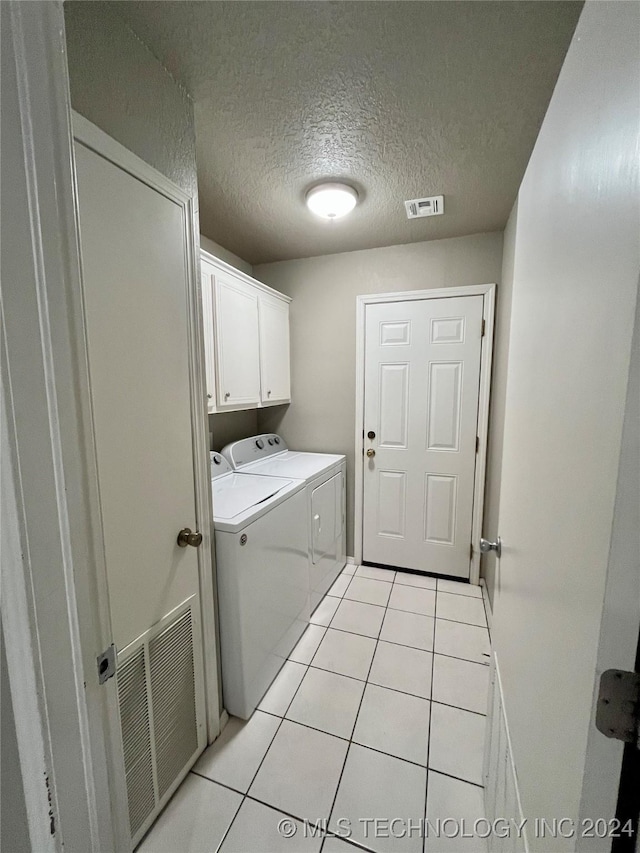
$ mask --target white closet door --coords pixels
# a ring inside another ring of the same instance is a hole
[[[196,547],[179,547],[177,537],[182,528],[196,529],[193,427],[191,416],[188,247],[187,210],[150,185],[77,141],[75,145],[86,329],[91,385],[91,395],[113,640],[118,653],[117,680],[132,843],[137,843],[206,744],[203,656],[198,552]]]
[[[483,296],[472,296],[374,304],[366,308],[365,369],[365,441],[364,500],[363,557],[365,561],[460,577],[469,578],[483,304]]]
[[[258,319],[258,292],[230,275],[215,273],[215,326],[216,338],[218,409],[255,408],[260,402],[259,324]]]
[[[289,304],[283,300],[263,294],[259,298],[260,332],[261,390],[262,404],[289,402],[291,397],[290,388],[290,352],[289,329]]]

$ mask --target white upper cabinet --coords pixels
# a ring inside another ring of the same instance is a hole
[[[290,356],[289,333],[289,303],[265,293],[260,293],[258,301],[259,309],[261,382],[261,401],[263,405],[272,405],[290,401]]]
[[[206,381],[209,413],[247,409],[290,402],[289,307],[289,298],[203,253],[201,267],[203,319],[204,325]]]
[[[201,279],[202,301],[204,333],[204,348],[206,379],[207,405],[209,413],[217,411],[216,400],[215,344],[213,329],[214,316],[213,301],[213,292],[215,269],[212,265],[203,260],[201,264]]]
[[[225,274],[216,274],[214,278],[215,303],[214,307],[217,366],[217,405],[219,409],[234,408],[250,408],[258,405],[260,400],[259,330],[258,311],[258,295],[255,289]]]

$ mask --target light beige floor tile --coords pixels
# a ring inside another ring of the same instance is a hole
[[[344,595],[344,598],[381,606],[386,606],[392,589],[392,584],[377,580],[355,576],[351,581]]]
[[[434,658],[432,697],[435,701],[483,714],[487,714],[487,709],[489,678],[489,667],[474,662],[436,654]]]
[[[203,754],[193,769],[200,774],[237,790],[246,792],[281,722],[277,717],[256,710],[248,722],[235,717],[231,718],[218,738]]]
[[[289,660],[284,665],[259,705],[259,710],[280,716],[284,715],[307,670],[308,666]]]
[[[320,603],[310,618],[310,622],[313,624],[327,627],[330,623],[342,599],[330,596],[326,596]]]
[[[349,740],[352,734],[364,688],[364,682],[335,673],[311,667],[307,673],[287,713],[287,718],[297,722]]]
[[[307,628],[294,649],[289,656],[292,661],[309,664],[327,630],[325,626],[315,625],[311,624]]]
[[[246,797],[219,852],[221,853],[281,853],[319,853],[322,843],[322,837],[313,838],[309,833],[305,834],[303,823],[295,822],[296,832],[290,839],[277,829],[282,820],[288,823],[292,820],[283,813]]]
[[[396,584],[435,590],[436,588],[436,578],[426,575],[421,575],[407,572],[397,571],[395,579]]]
[[[430,704],[428,700],[374,685],[367,684],[353,736],[354,742],[418,764],[426,766],[428,749]]]
[[[377,638],[385,613],[384,607],[353,601],[345,598],[339,601],[339,605],[331,622],[332,628],[370,637]]]
[[[388,609],[385,616],[383,625],[379,639],[429,651],[433,649],[434,618],[426,616]]]
[[[433,656],[431,652],[425,651],[382,641],[378,641],[368,682],[392,689],[408,693],[428,699],[431,695],[432,663]]]
[[[482,775],[486,718],[477,714],[433,702],[431,712],[431,727],[429,757],[429,768],[475,784],[483,785]]]
[[[202,853],[216,850],[242,802],[242,795],[194,774],[188,774],[142,843],[137,849],[142,853]]]
[[[375,828],[368,820],[375,818],[385,819],[390,822],[396,818],[417,823],[424,817],[426,786],[426,769],[352,743],[349,751],[329,826],[333,832],[339,829],[338,820],[349,821],[353,833],[352,840],[380,853],[422,853],[422,839],[419,834],[408,833],[406,825],[396,827],[396,834],[401,835],[404,827],[404,837],[375,837]]]
[[[475,598],[438,591],[437,595],[436,612],[436,617],[479,626],[486,627],[487,623],[484,604],[481,598]]]
[[[478,598],[482,598],[482,592],[480,586],[458,581],[454,581],[447,579],[438,579],[437,587],[438,591]]]
[[[330,628],[325,635],[312,661],[312,666],[331,671],[362,680],[366,680],[376,646],[376,641],[371,638],[336,630]]]
[[[360,565],[355,572],[356,577],[360,577],[389,582],[393,582],[395,578],[396,573],[394,570],[373,566],[364,566]]]
[[[436,598],[436,593],[432,590],[394,584],[388,604],[390,608],[419,614],[429,616],[435,616]]]
[[[327,594],[331,596],[340,598],[343,597],[351,580],[351,575],[340,574],[330,589]]]
[[[300,819],[316,820],[328,818],[343,767],[348,745],[347,741],[286,720],[282,724],[268,752],[250,789],[250,795]]]
[[[442,619],[436,619],[435,649],[437,653],[465,659],[488,665],[490,658],[490,647],[488,630],[484,628]]]
[[[487,840],[482,837],[484,824],[481,825],[481,834],[470,837],[462,837],[462,830],[457,837],[446,837],[454,835],[455,829],[464,827],[465,833],[472,834],[475,822],[484,818],[483,788],[438,773],[430,770],[428,774],[426,817],[436,828],[439,821],[448,823],[444,825],[447,831],[428,833],[425,839],[425,853],[487,853]]]

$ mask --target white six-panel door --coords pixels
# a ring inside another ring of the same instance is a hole
[[[482,295],[372,304],[366,305],[365,340],[363,560],[462,578],[469,578],[475,466],[483,308]]]

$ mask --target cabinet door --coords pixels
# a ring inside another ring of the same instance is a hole
[[[230,275],[215,273],[215,328],[217,367],[217,401],[219,410],[251,408],[260,405],[260,395],[258,299],[257,291]]]
[[[290,356],[289,333],[289,305],[286,301],[261,293],[259,297],[260,331],[261,400],[263,405],[290,402]]]
[[[201,285],[204,339],[206,385],[208,413],[216,412],[216,386],[215,363],[215,343],[213,297],[214,268],[203,261],[201,265]]]

